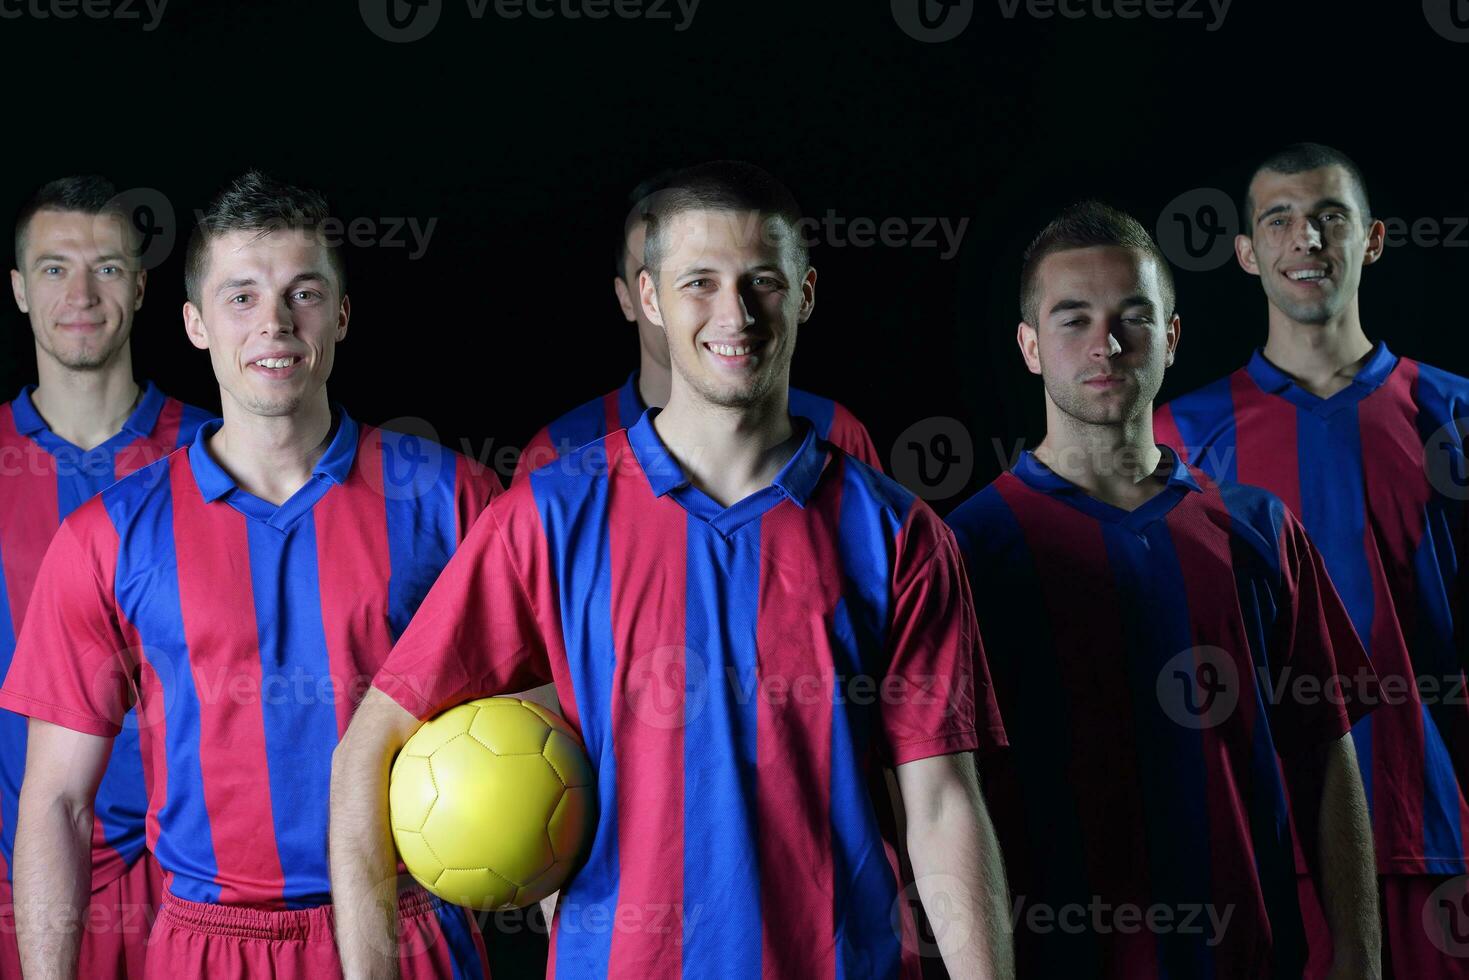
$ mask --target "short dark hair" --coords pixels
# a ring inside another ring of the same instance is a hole
[[[209,245],[213,238],[237,231],[257,231],[262,235],[285,230],[313,232],[328,251],[329,260],[344,293],[346,281],[345,261],[338,241],[333,241],[324,233],[332,217],[325,197],[319,192],[283,182],[256,170],[251,170],[236,179],[217,196],[200,216],[189,242],[185,263],[185,285],[187,298],[197,306],[201,301],[200,292],[208,270]]]
[[[39,211],[74,212],[91,215],[109,214],[118,217],[131,232],[132,227],[128,215],[117,199],[118,192],[113,182],[99,175],[74,175],[53,180],[36,189],[27,199],[17,213],[15,222],[14,241],[16,268],[22,267],[26,235],[30,222]]]
[[[1037,282],[1039,266],[1046,257],[1057,252],[1099,246],[1113,246],[1127,248],[1155,261],[1162,290],[1166,317],[1171,319],[1175,312],[1176,291],[1169,263],[1159,247],[1143,226],[1129,214],[1096,200],[1085,200],[1067,207],[1038,234],[1024,252],[1021,273],[1020,304],[1023,321],[1038,326],[1040,297]]]
[[[678,171],[670,176],[664,186],[646,198],[644,213],[648,226],[643,262],[656,276],[663,249],[662,233],[674,216],[691,210],[749,211],[783,221],[791,233],[789,241],[796,247],[800,267],[803,273],[809,263],[808,247],[802,235],[802,215],[794,197],[786,187],[764,169],[749,163],[725,160],[698,164]]]
[[[1323,144],[1308,142],[1300,142],[1285,147],[1268,156],[1255,167],[1246,185],[1244,219],[1247,226],[1246,234],[1252,229],[1254,202],[1250,192],[1254,180],[1262,171],[1291,175],[1330,166],[1341,166],[1351,178],[1361,208],[1364,224],[1371,224],[1371,211],[1364,178],[1356,163],[1342,151]]]
[[[629,192],[624,203],[625,208],[615,247],[615,271],[619,278],[624,277],[626,260],[628,256],[627,240],[637,222],[646,222],[649,202],[659,192],[665,189],[676,171],[665,169],[641,181]]]

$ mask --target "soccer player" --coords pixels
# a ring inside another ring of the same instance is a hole
[[[85,892],[93,795],[130,700],[136,700],[149,788],[146,837],[165,875],[166,892],[146,953],[147,978],[326,977],[339,973],[331,931],[326,844],[330,756],[357,700],[468,527],[498,487],[493,474],[429,442],[360,424],[328,398],[326,384],[350,318],[342,259],[320,232],[329,218],[322,197],[251,172],[224,191],[202,217],[186,256],[185,332],[209,356],[221,393],[224,419],[205,422],[190,445],[116,483],[66,518],[45,557],[0,705],[30,717],[30,748],[16,844],[16,909],[26,977],[71,978],[77,962],[77,932],[69,923]],[[485,973],[483,948],[469,916],[411,887],[398,900],[401,946],[393,949],[407,976],[457,978]]]
[[[580,405],[536,432],[517,460],[514,482],[579,447],[618,429],[630,428],[650,406],[663,408],[671,394],[672,372],[668,343],[661,328],[648,317],[637,293],[646,233],[646,211],[665,188],[668,175],[663,173],[640,184],[630,196],[631,210],[617,239],[614,290],[623,318],[637,326],[639,345],[639,366],[620,388]],[[818,436],[880,471],[881,459],[865,427],[843,404],[792,387],[788,394],[790,413],[811,420]]]
[[[1018,341],[1027,369],[1043,378],[1048,429],[1040,444],[948,518],[964,553],[1010,747],[986,786],[1014,889],[1017,963],[1022,976],[1125,979],[1298,977],[1304,958],[1279,758],[1284,761],[1312,853],[1317,854],[1342,977],[1377,977],[1378,938],[1367,815],[1348,731],[1372,687],[1371,669],[1319,557],[1297,519],[1266,491],[1216,482],[1153,443],[1152,403],[1180,336],[1167,261],[1137,221],[1103,204],[1088,202],[1068,208],[1038,235],[1024,256]]]
[[[17,637],[44,552],[65,516],[107,485],[186,444],[209,414],[164,395],[154,384],[138,385],[133,376],[130,341],[134,317],[143,302],[147,277],[128,216],[116,206],[117,188],[100,176],[78,176],[54,180],[35,191],[17,215],[12,286],[17,306],[29,319],[34,336],[39,385],[25,388],[0,414],[0,679],[9,669]],[[92,811],[89,904],[79,941],[79,974],[88,977],[141,977],[145,943],[159,896],[158,867],[144,847],[145,784],[136,724],[130,718],[113,745]],[[17,812],[26,756],[26,718],[0,710],[0,952],[0,976],[20,977],[11,891]]]
[[[954,538],[928,507],[882,475],[819,438],[810,422],[789,414],[787,379],[798,326],[814,302],[815,288],[789,191],[749,164],[715,163],[678,174],[651,215],[639,290],[645,313],[666,334],[673,372],[668,404],[514,486],[489,507],[375,680],[334,759],[331,853],[339,941],[352,976],[390,975],[380,951],[393,920],[361,898],[392,868],[386,823],[386,763],[422,720],[465,699],[553,682],[569,722],[579,730],[598,775],[599,821],[588,859],[562,891],[551,936],[551,972],[568,978],[917,977],[920,964],[888,848],[879,837],[879,811],[889,805],[879,766],[895,764],[907,808],[910,849],[924,905],[947,913],[937,942],[954,977],[1008,976],[1004,875],[978,792],[971,749],[1002,742]]]
[[[1384,922],[1385,965],[1400,977],[1469,977],[1469,959],[1445,952],[1463,947],[1429,937],[1423,911],[1441,885],[1465,873],[1469,841],[1469,710],[1466,706],[1463,645],[1466,494],[1462,419],[1469,407],[1469,380],[1392,353],[1384,342],[1367,339],[1357,301],[1363,270],[1383,254],[1385,225],[1372,217],[1362,173],[1341,151],[1317,144],[1296,144],[1274,154],[1256,167],[1245,200],[1246,230],[1235,242],[1238,261],[1263,287],[1268,309],[1268,339],[1243,368],[1161,408],[1155,421],[1159,437],[1214,477],[1265,487],[1280,497],[1301,519],[1321,553],[1382,683],[1382,703],[1353,730],[1373,824]],[[1330,941],[1305,878],[1301,879],[1312,948],[1311,976],[1322,975],[1330,961]]]

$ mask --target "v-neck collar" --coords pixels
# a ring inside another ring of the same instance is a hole
[[[311,479],[287,500],[278,506],[243,490],[209,453],[206,442],[223,424],[223,419],[213,419],[200,426],[189,449],[190,466],[202,497],[207,503],[223,500],[246,517],[282,531],[288,531],[297,520],[311,509],[332,486],[346,482],[355,459],[360,426],[339,406],[334,406],[336,432],[323,455],[313,468]]]
[[[56,434],[49,426],[34,405],[33,396],[36,385],[26,385],[11,403],[13,419],[18,432],[32,439],[53,455],[61,454],[71,456],[108,455],[135,439],[148,437],[152,434],[167,397],[150,381],[145,385],[137,404],[124,422],[119,432],[90,450],[85,450]]]
[[[639,369],[634,369],[617,392],[618,410],[618,418],[623,428],[631,428],[646,410],[647,406],[642,399],[639,386]]]
[[[805,419],[792,417],[793,425],[804,426],[805,431],[800,445],[775,476],[770,486],[758,490],[726,508],[695,486],[659,436],[652,421],[661,409],[649,408],[627,432],[630,447],[655,497],[669,496],[693,516],[705,522],[726,537],[767,511],[783,499],[789,499],[801,509],[806,506],[828,462],[829,453],[817,437],[813,426]]]
[[[1191,492],[1202,492],[1200,485],[1179,456],[1166,446],[1159,446],[1160,450],[1170,455],[1173,462],[1166,485],[1160,492],[1133,510],[1129,511],[1098,499],[1049,468],[1029,450],[1023,452],[1011,472],[1025,484],[1099,520],[1117,524],[1139,533],[1148,525],[1166,515]]]
[[[1325,399],[1303,388],[1288,374],[1265,357],[1261,348],[1255,351],[1245,369],[1251,378],[1262,391],[1282,397],[1298,407],[1318,415],[1327,416],[1364,399],[1384,383],[1398,363],[1398,359],[1387,347],[1384,341],[1378,341],[1362,367],[1346,387]]]

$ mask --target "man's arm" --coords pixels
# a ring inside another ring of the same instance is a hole
[[[23,973],[28,980],[71,980],[76,974],[82,926],[89,901],[94,797],[111,753],[112,738],[86,734],[33,718],[28,724],[28,743],[25,772],[18,805],[13,874],[14,914]]]
[[[392,980],[398,976],[396,851],[391,836],[388,817],[388,789],[391,760],[421,722],[380,690],[369,688],[333,755],[330,795],[329,862],[336,937],[345,976],[351,980]]]
[[[1306,751],[1286,763],[1286,771],[1290,779],[1298,830],[1310,864],[1333,940],[1334,958],[1330,978],[1380,978],[1381,943],[1372,829],[1351,733]]]
[[[917,889],[933,928],[946,968],[954,980],[1010,980],[1014,974],[1012,942],[1008,916],[1008,897],[1004,870],[994,830],[981,795],[971,752],[962,752],[917,760],[897,766],[896,773],[907,817],[907,841]]]

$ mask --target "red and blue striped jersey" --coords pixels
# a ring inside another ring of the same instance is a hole
[[[634,371],[620,388],[580,405],[541,429],[533,436],[518,458],[513,482],[520,482],[530,472],[569,454],[571,450],[598,440],[619,429],[630,429],[646,410],[638,385],[638,372]],[[818,436],[877,470],[882,471],[881,460],[864,425],[844,406],[834,401],[794,388],[789,388],[789,414],[810,420]]]
[[[1354,739],[1372,816],[1380,873],[1457,875],[1468,870],[1469,838],[1469,699],[1465,699],[1464,650],[1466,515],[1465,451],[1459,420],[1469,417],[1469,380],[1393,354],[1379,342],[1351,384],[1325,400],[1305,390],[1257,351],[1245,368],[1163,406],[1154,420],[1157,437],[1218,478],[1261,486],[1278,495],[1301,520],[1318,548],[1383,683],[1382,705],[1354,728]]]
[[[23,389],[13,402],[0,406],[0,680],[8,673],[34,583],[48,545],[65,517],[108,485],[186,445],[209,413],[170,398],[149,382],[118,434],[87,451],[53,433],[32,402],[33,385]],[[114,743],[110,760],[96,796],[93,827],[92,882],[95,889],[115,879],[143,853],[146,798],[137,728],[131,719]],[[20,715],[0,710],[0,872],[10,879],[18,805],[26,754],[27,720]]]
[[[66,518],[44,560],[0,707],[99,736],[118,736],[127,704],[135,697],[148,795],[146,834],[172,894],[184,900],[273,908],[314,906],[330,901],[327,871],[328,788],[331,756],[356,703],[475,517],[499,487],[493,473],[420,438],[360,425],[337,408],[334,434],[308,482],[279,507],[247,492],[209,455],[205,442],[222,423],[206,422],[190,446],[114,484]]]
[[[1011,747],[982,766],[1017,914],[1017,961],[1023,976],[1113,978],[1298,976],[1305,957],[1285,790],[1277,758],[1344,735],[1376,691],[1372,669],[1307,534],[1277,498],[1257,488],[1215,483],[1174,456],[1167,487],[1130,513],[1089,495],[1026,452],[1016,466],[948,516],[970,573],[979,624]]]
[[[568,721],[580,732],[597,775],[598,823],[588,858],[561,893],[551,943],[551,969],[573,978],[919,977],[913,926],[880,825],[891,816],[881,767],[1003,742],[1003,727],[991,700],[967,585],[953,537],[929,508],[891,480],[819,439],[808,424],[801,445],[769,486],[726,508],[693,486],[654,430],[652,409],[632,426],[573,452],[572,466],[542,467],[493,503],[444,573],[374,683],[421,719],[468,698],[554,683]]]

